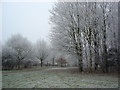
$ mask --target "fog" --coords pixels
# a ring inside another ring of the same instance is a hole
[[[2,19],[3,25],[2,25],[3,30],[2,35],[2,39],[3,43],[10,37],[12,36],[10,35],[18,34],[18,33],[29,39],[30,41],[34,43],[39,39],[43,39],[49,43],[49,32],[50,28],[49,19],[50,14],[49,11],[52,7],[53,2],[37,2],[39,3],[35,2],[31,3],[32,2],[6,2],[2,3],[3,7],[2,8]]]

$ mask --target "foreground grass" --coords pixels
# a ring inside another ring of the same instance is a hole
[[[2,71],[0,69],[0,90],[2,89]]]
[[[118,80],[117,76],[106,75],[92,74],[77,73],[72,71],[73,72],[69,71],[72,69],[66,69],[62,70],[58,69],[59,70],[51,69],[45,69],[44,67],[44,70],[40,69],[34,70],[30,70],[26,72],[27,71],[7,71],[3,72],[3,76],[2,77],[3,81],[2,82],[3,88],[117,88],[118,86]]]

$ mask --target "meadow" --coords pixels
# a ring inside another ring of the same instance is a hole
[[[21,70],[3,71],[2,76],[2,88],[117,88],[118,86],[118,76],[113,74],[105,74],[95,73],[91,74],[87,73],[79,73],[77,68],[76,67],[70,68],[71,67],[66,68],[62,68],[50,67],[51,68],[43,67],[42,69],[38,67],[38,68],[29,69]]]

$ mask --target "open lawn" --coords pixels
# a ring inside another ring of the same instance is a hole
[[[49,68],[43,67],[43,69],[39,68],[33,69],[20,70],[10,71],[3,71],[2,78],[3,81],[2,82],[3,88],[117,88],[118,86],[118,79],[117,75],[105,74],[93,74],[79,73],[77,69],[78,68],[61,68],[51,67]]]

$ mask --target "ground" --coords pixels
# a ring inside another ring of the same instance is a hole
[[[100,74],[93,74],[79,73],[77,68],[76,67],[70,68],[65,68],[49,67],[49,68],[44,67],[41,69],[42,68],[31,69],[11,71],[3,71],[2,78],[2,87],[5,88],[117,88],[118,86],[118,77],[116,75]]]

